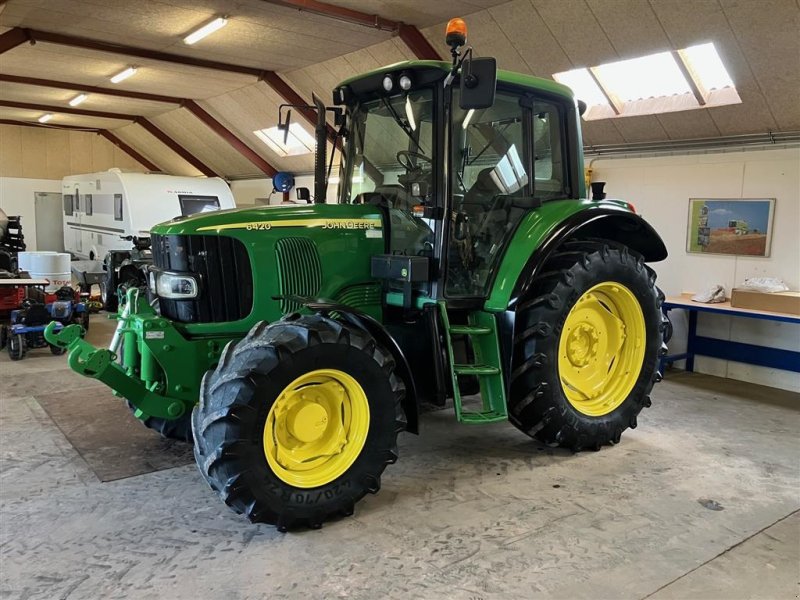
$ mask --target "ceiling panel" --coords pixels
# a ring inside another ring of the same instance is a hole
[[[490,9],[489,13],[504,33],[524,61],[530,73],[542,77],[551,77],[553,73],[571,69],[572,63],[535,8],[531,5],[530,0],[515,0],[501,6]]]
[[[205,163],[216,172],[226,176],[239,176],[248,175],[263,176],[257,167],[189,112],[183,109],[177,109],[159,116],[153,119],[154,124]]]
[[[615,125],[614,121],[606,119],[607,120],[587,121],[582,122],[582,129],[584,136],[584,144],[591,145],[621,144],[626,141]]]
[[[575,67],[590,66],[614,60],[619,56],[603,31],[584,0],[535,0],[534,4],[538,13]]]
[[[590,12],[598,23],[600,28],[612,45],[620,59],[634,58],[643,55],[670,50],[670,43],[649,3],[641,0],[586,0]]]
[[[720,132],[707,109],[691,110],[659,114],[658,119],[670,139],[684,139],[710,137],[716,137],[720,135]]]
[[[618,129],[625,142],[634,142],[658,140],[666,140],[670,138],[656,116],[652,115],[647,116],[625,117],[614,120],[614,126]]]
[[[377,13],[382,17],[415,25],[419,27],[427,27],[431,25],[445,22],[454,17],[467,15],[492,6],[502,4],[507,0],[439,0],[435,3],[428,0],[407,0],[387,2],[383,1],[345,0],[337,0],[330,3],[372,14]],[[444,29],[442,27],[442,38]]]
[[[114,134],[130,146],[139,152],[168,174],[190,176],[202,176],[202,173],[153,136],[139,125],[131,124],[114,130]]]
[[[762,3],[722,0],[722,7],[768,106],[772,116],[778,124],[778,128],[783,130],[800,129],[800,102],[797,95],[800,90],[800,4],[792,0],[772,0],[767,11]]]

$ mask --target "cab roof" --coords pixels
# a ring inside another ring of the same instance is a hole
[[[505,83],[562,96],[574,101],[575,97],[571,88],[552,80],[499,69],[497,74],[498,82]],[[404,70],[427,69],[439,69],[443,71],[443,76],[451,70],[451,63],[445,61],[423,60],[403,61],[375,69],[344,80],[337,87],[341,87],[368,77],[383,73],[391,73]]]

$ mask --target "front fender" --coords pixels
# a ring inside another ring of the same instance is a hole
[[[483,307],[488,311],[499,312],[512,308],[555,249],[567,240],[575,237],[607,239],[624,245],[639,253],[648,262],[660,261],[667,257],[666,247],[657,232],[645,220],[628,209],[626,203],[615,201],[581,201],[571,200],[548,203],[527,215],[513,237],[500,263],[491,292]]]
[[[328,316],[332,313],[336,313],[341,319],[352,325],[368,332],[379,343],[390,351],[395,360],[397,373],[404,383],[406,390],[405,396],[402,401],[402,406],[407,420],[406,431],[411,433],[418,434],[418,412],[417,393],[414,378],[408,361],[399,345],[386,328],[377,320],[371,316],[359,310],[349,306],[325,299],[312,299],[292,296],[291,299],[301,304],[310,310]]]

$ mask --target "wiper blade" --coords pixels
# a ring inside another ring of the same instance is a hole
[[[413,132],[410,127],[399,115],[395,109],[385,96],[382,101],[396,122],[406,134],[416,147],[416,149],[424,154],[424,151],[419,143],[414,139]]]

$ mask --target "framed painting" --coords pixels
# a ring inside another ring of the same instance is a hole
[[[753,199],[740,199],[690,198],[689,205],[687,236],[687,252],[694,253],[731,255],[761,257],[769,257],[770,253],[775,202],[775,198]]]

